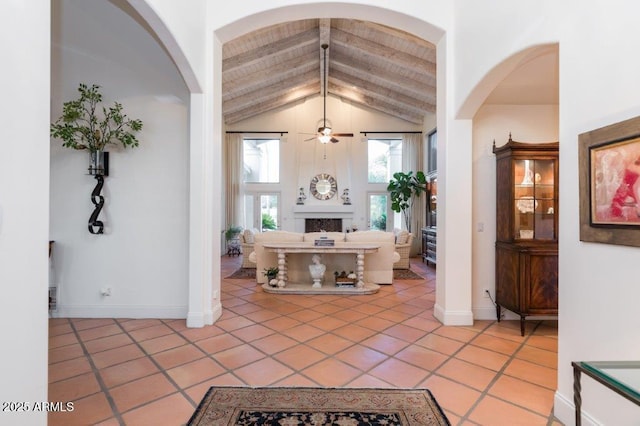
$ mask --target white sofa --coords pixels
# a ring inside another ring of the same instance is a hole
[[[327,232],[323,233],[299,233],[284,231],[269,231],[255,234],[254,239],[254,249],[248,259],[256,264],[256,280],[260,285],[266,281],[263,271],[267,268],[277,266],[277,257],[275,253],[266,251],[263,244],[270,242],[303,242],[313,245],[314,241],[322,236],[335,240],[336,246],[350,242],[373,243],[380,246],[377,252],[365,255],[364,281],[379,284],[393,284],[393,265],[400,260],[400,256],[395,249],[395,237],[393,233],[381,231],[361,231],[350,233]],[[309,281],[308,265],[312,263],[310,254],[296,254],[288,256],[287,271],[288,279],[292,281]],[[325,282],[332,279],[333,272],[348,272],[355,271],[355,256],[342,254],[323,255],[323,262],[327,267]]]

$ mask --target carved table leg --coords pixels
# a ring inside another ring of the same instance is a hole
[[[364,253],[363,253],[358,252],[356,258],[357,282],[356,287],[359,288],[363,288],[364,286]]]
[[[286,253],[283,251],[278,251],[277,255],[278,259],[278,281],[277,286],[281,288],[285,287],[286,283]]]

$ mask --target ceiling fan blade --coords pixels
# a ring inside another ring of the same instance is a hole
[[[315,140],[318,138],[315,136],[304,140],[305,142],[308,141]]]
[[[352,137],[355,135],[352,133],[332,133],[333,136],[348,137]]]
[[[340,141],[334,137],[333,136],[330,140],[330,142],[334,143],[338,143]]]

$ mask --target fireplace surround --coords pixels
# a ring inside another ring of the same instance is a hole
[[[305,218],[305,233],[314,232],[326,231],[327,232],[343,232],[342,218]]]

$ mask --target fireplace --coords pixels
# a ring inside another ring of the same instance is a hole
[[[317,232],[321,231],[332,232],[342,232],[342,218],[305,218],[305,232]]]

